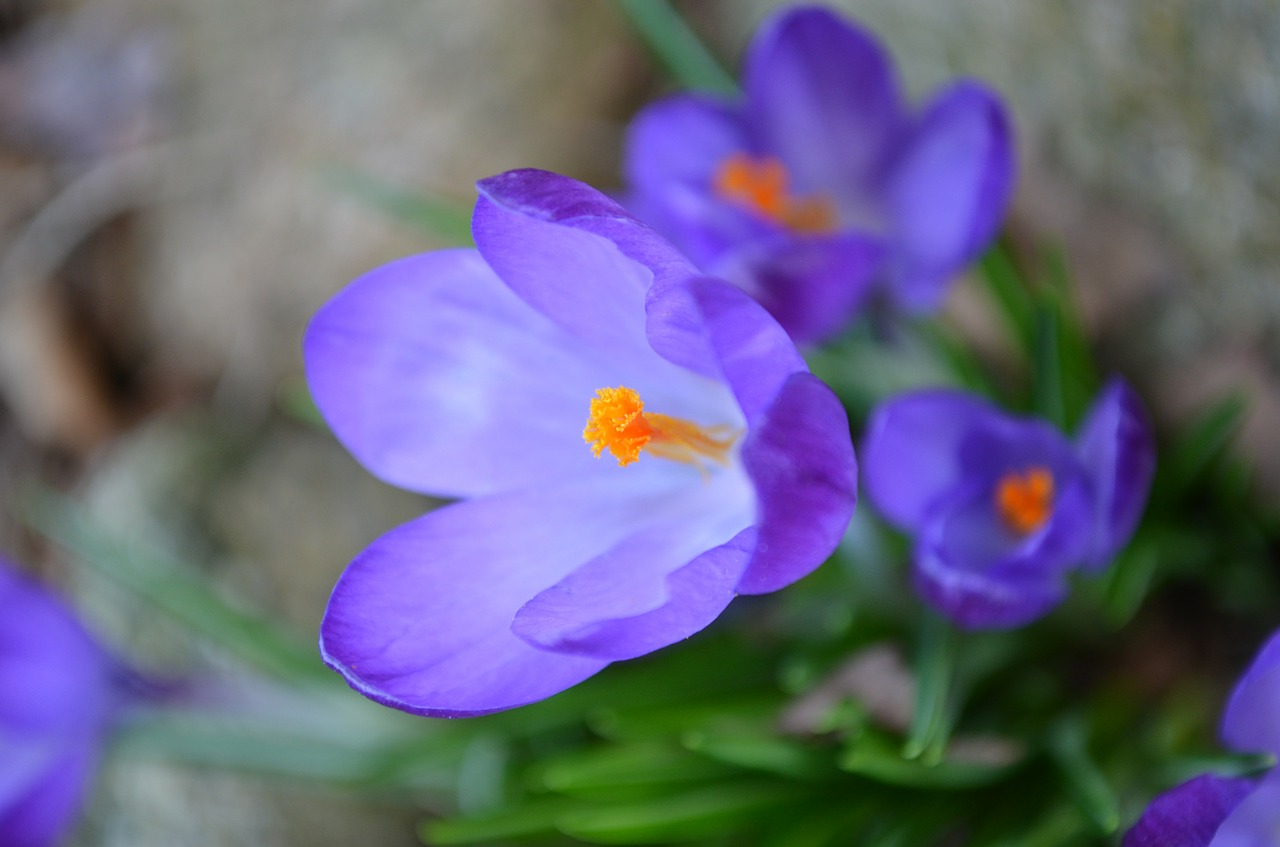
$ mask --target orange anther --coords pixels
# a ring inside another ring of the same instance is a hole
[[[722,161],[713,177],[713,191],[723,199],[741,206],[774,223],[797,232],[815,234],[831,232],[836,226],[835,208],[829,198],[821,195],[797,197],[790,194],[788,188],[789,176],[783,163],[775,157],[753,157],[743,152],[735,152]]]
[[[600,388],[591,402],[588,421],[582,435],[597,458],[607,448],[623,468],[637,461],[642,450],[647,448],[653,456],[689,463],[700,467],[703,458],[725,465],[737,436],[729,428],[721,426],[704,427],[685,419],[645,412],[643,403],[637,392],[625,386],[614,388]]]
[[[1033,467],[1021,473],[1014,471],[1003,476],[998,483],[995,494],[995,501],[1001,519],[1010,530],[1020,535],[1026,535],[1040,528],[1052,514],[1054,494],[1054,481],[1051,471],[1042,467]]]

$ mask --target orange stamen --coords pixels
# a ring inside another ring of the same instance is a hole
[[[702,458],[721,464],[727,464],[729,451],[736,440],[736,434],[724,426],[705,427],[690,421],[665,415],[644,412],[644,405],[637,392],[621,385],[617,388],[600,388],[591,402],[588,421],[582,435],[597,458],[607,448],[622,467],[638,461],[641,451],[647,449],[654,456],[701,466]]]
[[[837,222],[834,205],[829,198],[822,195],[797,197],[790,194],[788,188],[789,178],[784,164],[775,157],[753,157],[743,152],[734,152],[722,162],[713,177],[713,190],[723,199],[744,207],[776,224],[799,233],[820,234],[834,231]]]
[[[1054,481],[1051,471],[1042,467],[1033,467],[1022,473],[1011,472],[1002,477],[997,486],[995,494],[996,505],[1002,520],[1009,529],[1020,535],[1026,535],[1040,528],[1052,514],[1054,493]]]

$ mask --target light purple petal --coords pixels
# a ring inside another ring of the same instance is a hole
[[[1280,632],[1272,636],[1258,653],[1245,673],[1236,684],[1224,713],[1222,727],[1222,738],[1229,747],[1242,752],[1268,752],[1280,756]]]
[[[592,675],[608,662],[538,650],[510,631],[515,615],[526,602],[635,534],[668,521],[689,506],[689,493],[696,490],[696,471],[671,462],[642,462],[616,471],[614,476],[463,502],[440,509],[384,535],[350,565],[335,587],[321,629],[321,649],[326,661],[363,694],[385,705],[430,716],[465,716],[508,709],[545,698]]]
[[[707,357],[731,390],[749,425],[768,409],[792,374],[807,371],[807,365],[784,330],[754,301],[739,290],[719,280],[705,278],[692,280],[683,286],[668,288],[668,293],[676,296],[651,298],[649,306],[652,338],[665,337],[669,351],[675,349],[675,336],[664,335],[674,322],[673,317],[680,308],[687,308],[692,329],[684,335],[690,346],[679,354],[682,358]],[[694,344],[702,346],[701,350],[694,350]]]
[[[8,847],[52,847],[60,841],[75,820],[84,802],[89,783],[96,766],[96,750],[94,744],[68,744],[55,761],[27,786],[20,796],[6,797],[0,785],[0,843]],[[0,782],[4,781],[3,766],[0,766]]]
[[[1280,830],[1280,770],[1273,769],[1229,811],[1209,843],[1209,847],[1275,847]],[[1233,795],[1229,794],[1223,805],[1227,806]]]
[[[754,426],[743,447],[742,459],[756,487],[759,504],[758,540],[755,553],[736,589],[742,594],[758,594],[777,590],[812,572],[834,551],[849,524],[856,501],[857,468],[845,410],[827,386],[809,373],[796,373],[789,377],[761,421]]]
[[[1208,847],[1215,832],[1226,818],[1255,787],[1254,780],[1204,775],[1195,778],[1163,793],[1155,798],[1139,820],[1124,837],[1123,847]]]
[[[918,530],[927,511],[934,502],[958,484],[961,477],[960,445],[977,425],[997,418],[1001,414],[987,403],[963,392],[945,389],[928,389],[901,394],[876,408],[868,422],[861,452],[865,485],[877,509],[891,522],[903,529]]]
[[[884,244],[878,239],[856,233],[828,236],[797,237],[784,233],[746,243],[723,258],[715,272],[742,287],[767,309],[798,345],[817,343],[845,328],[862,306],[870,293],[885,252]]]
[[[594,348],[612,353],[618,362],[649,353],[644,341],[643,302],[648,289],[677,282],[697,273],[689,261],[657,233],[635,219],[613,200],[577,180],[544,171],[525,169],[503,173],[476,183],[481,195],[473,217],[473,234],[481,253],[507,285],[530,304]]]
[[[608,470],[588,450],[581,435],[596,388],[646,381],[624,368],[614,367],[513,295],[473,250],[449,250],[398,260],[358,279],[331,300],[313,318],[303,346],[314,399],[339,439],[367,468],[386,481],[405,488],[445,496],[477,496]]]
[[[19,573],[15,568],[0,560],[0,727],[9,732],[30,735],[49,733],[59,735],[84,733],[103,726],[120,704],[110,682],[116,663],[92,639],[67,606],[50,591]]]
[[[977,82],[959,82],[938,96],[918,121],[890,173],[885,193],[898,250],[891,272],[890,295],[904,308],[919,310],[933,309],[939,304],[952,277],[986,248],[1004,217],[1012,191],[1015,167],[1009,120],[998,97]]]
[[[695,186],[706,196],[715,173],[723,162],[734,153],[751,152],[752,145],[748,137],[741,107],[718,98],[700,94],[682,94],[663,99],[642,109],[632,122],[628,131],[624,166],[628,182],[639,191],[661,195],[674,185]]]
[[[838,197],[864,195],[900,130],[902,118],[898,84],[890,58],[872,34],[850,24],[828,10],[817,7],[800,7],[779,12],[763,24],[750,47],[743,76],[752,130],[764,149],[777,153],[787,166],[799,192],[824,191]]]
[[[1154,473],[1156,456],[1150,424],[1139,399],[1122,379],[1111,379],[1093,404],[1077,437],[1077,447],[1083,463],[1092,480],[1097,511],[1094,548],[1091,559],[1093,568],[1106,567],[1114,553],[1126,544],[1135,529],[1144,509]]]
[[[626,361],[645,354],[643,311],[644,298],[652,280],[646,269],[624,257],[613,243],[559,222],[559,214],[571,220],[574,212],[623,215],[622,210],[603,197],[581,197],[580,184],[566,179],[516,179],[509,173],[479,183],[481,193],[473,217],[473,236],[486,262],[519,297],[575,337],[615,361]]]
[[[991,489],[979,482],[965,483],[935,503],[927,515],[916,547],[914,578],[917,589],[928,603],[964,629],[993,629],[1020,626],[1044,615],[1064,599],[1068,587],[1063,575],[1075,562],[1071,554],[1079,552],[1081,537],[1087,538],[1090,515],[1082,484],[1070,487],[1056,505],[1053,517],[1044,528],[1023,538],[1013,535],[1002,525],[991,502]]]
[[[588,564],[530,602],[519,613],[513,630],[534,644],[563,652],[610,660],[633,658],[679,641],[703,629],[719,615],[737,593],[733,590],[755,547],[755,529],[745,529],[724,544],[703,550],[691,560],[677,554],[673,560],[685,559],[685,563],[654,581],[652,574],[670,554],[671,530],[665,527],[656,533],[637,536],[600,559]]]

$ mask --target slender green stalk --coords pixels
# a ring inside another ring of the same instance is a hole
[[[950,690],[954,667],[954,633],[947,621],[935,614],[929,613],[922,619],[916,664],[917,688],[915,710],[902,755],[908,759],[918,758],[927,751],[933,752],[938,760],[945,748],[948,720]]]
[[[666,0],[618,0],[618,4],[651,51],[675,79],[687,88],[722,94],[733,94],[737,92],[737,86],[733,78],[716,59],[684,20]]]

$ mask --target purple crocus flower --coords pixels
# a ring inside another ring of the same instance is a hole
[[[877,408],[870,419],[863,448],[865,483],[873,502],[890,522],[915,536],[914,579],[923,598],[958,625],[970,629],[1017,627],[1045,614],[1066,596],[1066,575],[1075,569],[1100,570],[1130,537],[1144,508],[1154,468],[1154,448],[1147,420],[1138,399],[1122,380],[1113,379],[1096,399],[1074,442],[1043,421],[1010,416],[977,397],[954,390],[932,389],[901,394]]]
[[[103,735],[128,701],[133,674],[102,650],[59,599],[22,575],[8,563],[0,560],[0,843],[8,847],[40,847],[56,843],[77,815],[95,770]]]
[[[556,174],[523,169],[481,181],[472,227],[478,248],[440,251],[397,261],[357,279],[315,315],[304,342],[308,377],[316,402],[339,439],[372,472],[394,485],[461,500],[385,534],[351,563],[334,588],[321,628],[321,654],[356,690],[385,705],[429,716],[475,716],[537,701],[582,681],[615,660],[632,658],[685,638],[712,622],[735,594],[773,592],[814,570],[838,544],[854,506],[856,467],[845,411],[827,387],[810,374],[787,335],[754,301],[729,284],[702,276],[673,247],[593,188]]]
[[[906,105],[890,58],[874,35],[819,7],[795,7],[779,11],[763,24],[746,54],[742,98],[682,93],[643,109],[631,126],[625,157],[631,207],[709,272],[737,283],[763,304],[799,343],[818,341],[841,329],[873,293],[905,311],[927,311],[938,307],[950,280],[988,245],[1004,215],[1013,185],[1014,156],[1009,119],[999,98],[980,83],[962,80],[941,91],[917,114]]]
[[[1280,837],[1280,769],[1274,768],[1260,778],[1225,777],[1211,774],[1201,775],[1158,796],[1124,838],[1123,847],[1274,847]],[[1280,756],[1280,631],[1272,636],[1235,687],[1223,718],[1222,737],[1228,747],[1241,752],[1262,752]]]

